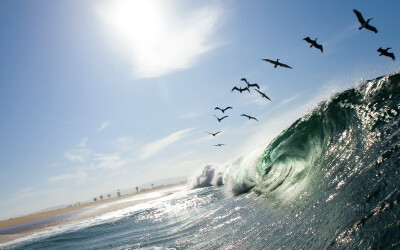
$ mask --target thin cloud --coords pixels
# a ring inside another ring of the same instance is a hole
[[[122,136],[111,142],[111,145],[117,150],[122,152],[126,152],[132,150],[133,140],[132,138],[126,136]]]
[[[194,112],[190,112],[190,113],[180,115],[178,118],[179,119],[188,119],[198,117],[202,115],[199,113]]]
[[[324,49],[324,54],[328,53],[329,54],[335,53],[336,52],[340,49],[338,46],[351,37],[357,35],[357,32],[353,32],[357,30],[358,30],[359,25],[356,21],[351,25],[350,25],[343,29],[339,32],[335,33],[331,38],[323,42],[323,47],[328,49]]]
[[[280,102],[279,106],[282,106],[287,104],[295,100],[303,94],[304,93],[299,93],[295,95]]]
[[[111,154],[95,154],[93,159],[96,163],[93,168],[113,169],[116,169],[121,167],[126,163],[118,153],[113,153]]]
[[[89,138],[85,137],[83,139],[77,146],[81,148],[84,147],[86,147],[88,139]]]
[[[51,183],[63,181],[68,181],[72,180],[83,181],[85,178],[86,180],[87,175],[85,172],[81,171],[77,171],[76,173],[71,173],[55,176],[48,178],[47,181]]]
[[[175,132],[166,137],[148,144],[143,148],[142,153],[140,158],[143,160],[157,153],[172,144],[182,139],[187,136],[192,129],[193,128],[190,128]]]
[[[104,121],[98,129],[97,132],[99,133],[100,132],[109,126],[111,123],[110,121],[105,121],[105,123]]]
[[[131,65],[134,76],[138,77],[149,78],[158,77],[179,70],[188,68],[194,65],[199,56],[220,45],[213,37],[220,20],[223,15],[221,7],[215,4],[205,6],[190,11],[186,10],[184,11],[180,10],[180,1],[149,0],[143,1],[117,0],[119,1],[109,1],[95,8],[100,18],[107,27],[112,39],[115,39],[115,47],[121,50],[120,52]]]
[[[84,148],[81,148],[67,152],[64,153],[64,157],[68,160],[72,162],[76,162],[81,163],[86,162],[92,153],[92,151],[88,149]]]

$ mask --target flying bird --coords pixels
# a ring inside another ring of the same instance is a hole
[[[258,84],[256,83],[252,84],[248,82],[246,78],[242,78],[241,81],[243,81],[247,84],[247,88],[250,89],[250,87],[255,87],[259,89],[260,88]]]
[[[209,134],[215,137],[215,136],[221,132],[222,131],[217,131],[219,132],[212,133],[208,132]]]
[[[257,122],[258,120],[258,119],[249,115],[243,114],[241,116],[247,117],[249,120],[252,119],[256,120]]]
[[[392,48],[389,48],[383,49],[380,47],[377,51],[381,54],[378,56],[382,56],[382,55],[392,58],[392,60],[396,60],[395,59],[394,53],[390,52],[387,51]]]
[[[230,116],[224,116],[220,118],[218,118],[218,117],[214,115],[220,123],[223,119],[224,119],[228,117]]]
[[[264,93],[256,89],[257,92],[264,98],[268,99],[270,101],[272,100]]]
[[[323,50],[323,46],[319,44],[316,42],[318,38],[315,38],[315,40],[313,40],[309,37],[307,37],[302,40],[304,40],[309,43],[310,43],[310,47],[314,47],[320,50],[322,54]]]
[[[226,110],[230,109],[234,109],[233,108],[229,106],[223,109],[219,108],[221,107],[216,107],[215,110],[219,110],[222,111],[223,114]]]
[[[375,32],[373,33],[378,33],[378,31],[375,27],[370,25],[369,22],[374,18],[367,19],[367,21],[365,21],[361,13],[355,9],[353,9],[353,11],[357,17],[357,18],[361,25],[359,28],[360,31],[363,28],[365,28],[369,30]]]
[[[247,86],[247,88],[254,87],[256,87],[258,90],[260,88],[258,84],[256,83],[252,84],[248,83]]]
[[[217,145],[213,145],[216,146],[222,146],[226,144],[215,144]]]
[[[274,64],[274,68],[278,68],[276,67],[279,66],[287,68],[293,68],[289,66],[289,65],[281,63],[281,62],[278,61],[281,59],[277,59],[276,61],[269,59],[261,59],[272,64]]]
[[[249,93],[250,91],[248,87],[242,88],[237,88],[236,86],[232,88],[231,92],[233,92],[235,90],[239,91],[241,94],[242,92],[247,90]]]

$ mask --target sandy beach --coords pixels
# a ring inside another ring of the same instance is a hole
[[[140,192],[113,198],[90,202],[73,206],[53,210],[9,219],[8,220],[0,221],[0,244],[2,244],[40,232],[61,225],[99,216],[111,212],[129,207],[165,196],[177,192],[186,188],[186,184],[174,184]],[[50,219],[58,216],[62,216],[62,218],[55,220]]]

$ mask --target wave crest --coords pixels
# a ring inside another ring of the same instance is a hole
[[[392,137],[399,132],[400,92],[400,74],[385,76],[359,84],[355,87],[342,92],[335,95],[327,101],[322,102],[312,111],[295,122],[272,141],[261,155],[252,160],[241,158],[228,167],[224,174],[224,183],[229,183],[229,187],[234,194],[238,194],[250,191],[287,200],[299,197],[300,193],[311,191],[324,193],[328,189],[339,183],[342,178],[354,175],[370,162],[378,160],[382,152],[400,142],[396,136],[394,140],[386,140],[387,135]],[[324,189],[315,191],[314,188],[324,186]]]
[[[202,170],[191,177],[189,178],[188,183],[188,188],[191,189],[201,188],[205,187],[214,186],[221,186],[223,185],[222,176],[222,171],[220,171],[216,166],[210,165],[206,165]]]

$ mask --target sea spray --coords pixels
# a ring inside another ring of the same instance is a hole
[[[227,191],[233,195],[238,195],[242,193],[246,192],[255,186],[261,179],[256,169],[256,163],[261,154],[264,151],[260,148],[238,158],[230,164],[227,165],[223,173],[223,182]]]
[[[207,165],[200,171],[189,178],[188,183],[188,188],[191,189],[201,188],[205,187],[214,186],[219,186],[223,185],[222,178],[222,172],[219,167],[217,167],[213,165]]]

